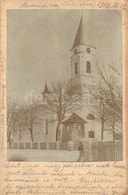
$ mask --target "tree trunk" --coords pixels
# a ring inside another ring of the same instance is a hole
[[[104,123],[102,121],[101,133],[101,140],[105,139],[104,138]]]
[[[34,141],[33,136],[31,133],[31,137],[32,143]]]
[[[31,129],[29,129],[31,137],[31,139],[32,143],[34,141],[33,136],[33,130]]]
[[[113,109],[113,113],[112,124],[112,130],[113,136],[113,140],[115,140],[115,114]]]
[[[10,132],[7,138],[7,142],[10,142]]]
[[[113,140],[115,140],[115,132],[113,130]]]
[[[56,129],[56,141],[59,141],[59,127],[60,123],[58,122]]]
[[[7,142],[10,142],[11,132],[13,131],[10,130],[7,136]]]
[[[18,139],[20,143],[22,140],[22,134],[21,136],[22,129],[21,131],[20,126],[18,126]]]

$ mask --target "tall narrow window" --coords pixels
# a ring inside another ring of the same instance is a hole
[[[80,131],[81,129],[81,125],[77,125],[77,130]]]
[[[69,125],[67,125],[66,128],[67,131],[69,131]]]
[[[48,135],[48,120],[46,118],[45,123],[45,134]]]
[[[86,73],[91,73],[91,65],[90,61],[87,61],[86,64]]]
[[[78,70],[77,63],[75,63],[75,74],[78,74]]]

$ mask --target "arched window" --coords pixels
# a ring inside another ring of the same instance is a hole
[[[86,64],[86,73],[91,73],[91,65],[90,61],[87,61]]]
[[[77,130],[80,131],[81,129],[81,125],[77,125]]]
[[[77,63],[75,63],[75,74],[78,74],[78,70]]]
[[[69,125],[67,125],[66,128],[67,131],[69,131]]]
[[[92,114],[88,114],[86,118],[88,120],[95,120],[95,116]]]

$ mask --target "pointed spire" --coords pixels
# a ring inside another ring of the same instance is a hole
[[[50,90],[49,92],[46,82],[45,84],[44,91],[41,93],[45,95],[46,94],[50,94]]]
[[[73,48],[81,44],[92,46],[93,46],[89,38],[88,29],[88,20],[87,22],[88,18],[88,14],[86,20],[87,21],[84,21],[83,12],[79,23],[79,24],[75,38],[73,45]]]

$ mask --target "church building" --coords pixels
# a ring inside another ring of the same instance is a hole
[[[71,84],[71,93],[74,95],[80,95],[81,97],[81,104],[80,109],[75,112],[68,114],[70,113],[66,114],[69,115],[61,122],[60,133],[60,141],[64,142],[67,141],[72,141],[93,140],[101,140],[101,128],[100,123],[96,120],[96,116],[91,112],[93,108],[90,104],[89,99],[96,88],[97,72],[97,64],[96,47],[91,43],[90,38],[88,32],[88,18],[83,18],[85,17],[81,16],[80,20],[74,41],[72,48],[70,51],[71,53],[71,65],[70,63],[71,69],[71,76],[70,80]],[[46,90],[46,85],[44,90],[45,92]]]
[[[97,74],[97,64],[96,48],[92,43],[89,36],[88,29],[88,18],[84,18],[83,15],[80,20],[74,41],[72,49],[70,50],[71,54],[71,90],[73,94],[76,94],[81,95],[82,100],[81,101],[81,105],[79,110],[75,113],[71,113],[71,115],[66,119],[62,121],[63,126],[62,135],[62,141],[71,140],[75,141],[88,140],[101,140],[101,127],[99,122],[97,121],[95,116],[91,112],[93,109],[90,103],[89,99],[96,88]]]
[[[70,76],[69,80],[70,86],[70,95],[75,97],[75,95],[80,97],[79,108],[75,110],[73,109],[63,114],[66,117],[58,122],[56,111],[48,108],[45,104],[47,104],[46,98],[50,96],[51,93],[46,83],[42,92],[42,99],[43,100],[39,101],[40,106],[45,105],[43,111],[38,114],[41,122],[38,122],[38,124],[35,124],[33,131],[34,131],[34,142],[44,142],[45,144],[48,142],[54,142],[59,141],[65,143],[72,141],[76,142],[85,141],[98,141],[103,139],[108,141],[113,139],[112,131],[110,132],[111,128],[109,125],[104,128],[101,127],[101,122],[97,119],[98,114],[96,114],[94,104],[92,103],[93,99],[93,94],[97,93],[97,84],[99,80],[98,77],[98,72],[97,61],[98,63],[97,54],[97,49],[93,43],[92,38],[89,32],[89,25],[90,23],[88,15],[82,15],[80,19],[75,33],[74,38],[70,51],[70,62],[69,69],[65,71],[70,72]],[[25,133],[31,134],[26,130],[22,131],[23,126],[19,127],[19,132],[25,132],[21,137],[23,137],[21,141],[23,140],[26,142],[31,140],[30,135],[29,136]],[[19,137],[20,133],[19,133],[16,139],[18,140],[20,136]],[[117,129],[121,129],[120,125]],[[55,102],[57,102],[55,98]],[[104,131],[103,133],[102,128]],[[16,141],[15,139],[12,140]]]

